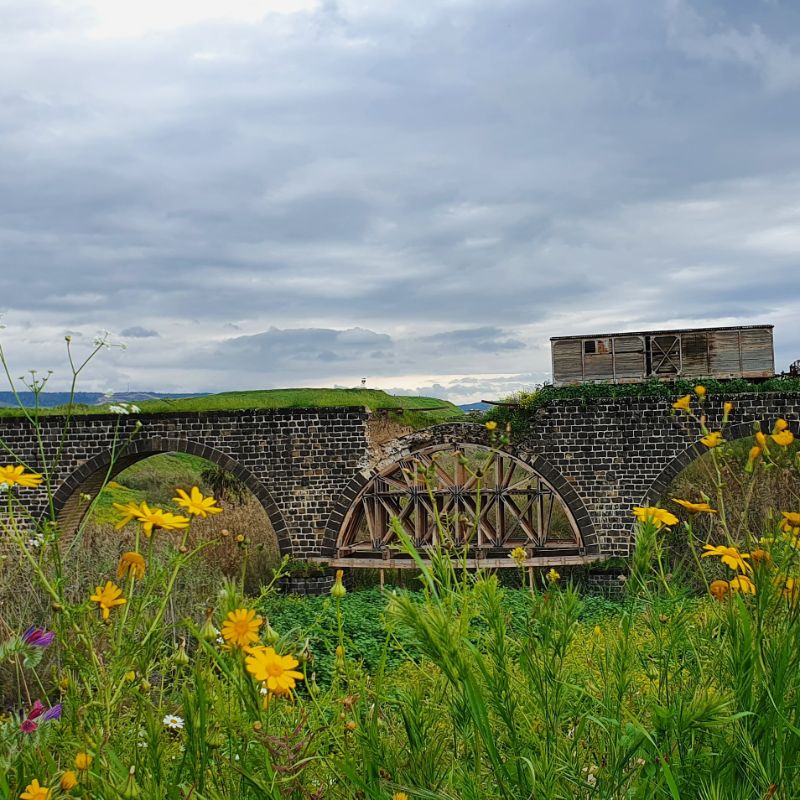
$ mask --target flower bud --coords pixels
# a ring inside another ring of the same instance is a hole
[[[78,783],[77,777],[75,772],[71,770],[68,770],[64,772],[59,784],[62,791],[67,792],[74,788]]]
[[[212,618],[213,609],[211,613],[207,614],[206,620],[199,630],[199,638],[210,642],[215,640],[219,634],[218,629],[213,625]]]
[[[185,640],[181,639],[180,645],[177,651],[173,657],[173,661],[177,667],[189,666],[190,660],[185,648]]]
[[[278,633],[272,628],[267,617],[264,622],[264,626],[262,630],[262,639],[266,645],[271,646],[277,643],[280,637]]]
[[[346,595],[347,591],[342,582],[343,572],[342,570],[337,570],[334,584],[331,590],[331,594],[336,600],[340,600]]]
[[[120,793],[125,800],[132,800],[139,797],[140,791],[136,783],[134,775],[135,775],[135,766],[131,766],[129,770],[128,777],[125,785],[123,789]]]
[[[81,751],[77,753],[74,760],[74,766],[79,770],[88,770],[92,764],[93,758],[89,753]]]

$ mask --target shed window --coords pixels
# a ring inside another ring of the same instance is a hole
[[[588,339],[584,341],[584,354],[609,354],[611,351],[610,339]]]

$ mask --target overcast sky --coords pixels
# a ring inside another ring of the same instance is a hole
[[[80,351],[104,328],[128,347],[103,354],[81,385],[85,389],[189,391],[355,384],[443,395],[460,402],[503,395],[549,377],[549,336],[618,329],[773,322],[779,371],[800,353],[800,3],[792,0],[102,0],[0,0],[0,310],[5,311],[2,340],[16,375],[31,367],[55,369],[54,388],[64,384],[63,336],[69,332]]]

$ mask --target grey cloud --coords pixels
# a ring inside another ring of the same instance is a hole
[[[444,332],[420,338],[421,343],[450,348],[454,348],[459,351],[464,349],[492,353],[502,351],[522,349],[526,347],[525,342],[512,337],[508,332],[493,326],[477,327]]]
[[[158,337],[159,335],[157,331],[152,329],[148,329],[137,325],[135,326],[128,327],[120,331],[120,335],[124,337],[135,338],[147,338]]]
[[[390,336],[359,328],[341,330],[308,328],[283,330],[274,327],[259,334],[231,338],[223,342],[212,352],[213,356],[224,360],[233,367],[268,370],[275,374],[296,374],[305,370],[307,374],[314,369],[326,370],[328,365],[340,363],[357,364],[362,359],[369,358],[376,347],[390,348],[393,344]]]

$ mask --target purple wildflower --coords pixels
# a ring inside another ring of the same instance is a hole
[[[48,632],[41,628],[31,626],[21,635],[21,641],[28,646],[39,647],[44,649],[51,645],[55,637],[55,632]]]
[[[62,712],[62,705],[60,702],[43,713],[42,717],[42,721],[57,720],[61,718]]]
[[[57,720],[61,718],[63,707],[61,702],[47,710],[42,702],[37,699],[25,717],[20,724],[20,730],[24,733],[32,733],[37,730],[39,724],[35,720],[41,717],[40,722],[44,722],[52,720]]]

